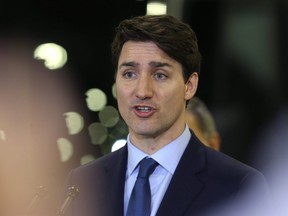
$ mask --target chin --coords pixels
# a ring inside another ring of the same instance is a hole
[[[153,127],[145,125],[138,125],[134,127],[133,126],[132,131],[136,134],[144,136],[153,136],[155,133],[155,131]]]

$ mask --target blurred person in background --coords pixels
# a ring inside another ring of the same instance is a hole
[[[198,97],[194,96],[188,103],[187,105],[186,112],[186,122],[196,135],[204,144],[218,151],[220,150],[221,146],[221,137],[218,131],[216,126],[215,121],[211,113],[203,101]]]

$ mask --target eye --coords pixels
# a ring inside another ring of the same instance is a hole
[[[127,71],[123,73],[123,77],[127,79],[131,79],[135,77],[136,76],[135,72],[129,71]]]
[[[161,80],[165,80],[167,77],[168,76],[160,72],[156,72],[158,73],[155,73],[154,77],[156,78],[154,79]]]

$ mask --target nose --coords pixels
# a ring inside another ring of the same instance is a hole
[[[153,95],[153,90],[152,86],[153,84],[151,78],[148,76],[141,76],[136,85],[135,90],[136,97],[143,100],[144,99],[151,98]]]

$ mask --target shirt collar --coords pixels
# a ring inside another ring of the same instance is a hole
[[[187,124],[186,123],[183,133],[178,137],[174,140],[156,152],[152,155],[149,155],[139,149],[133,145],[130,141],[130,135],[128,134],[127,138],[128,156],[127,175],[130,176],[137,166],[142,159],[148,156],[153,158],[156,161],[164,168],[173,175],[176,168],[185,149],[186,148],[191,137],[191,134]]]

